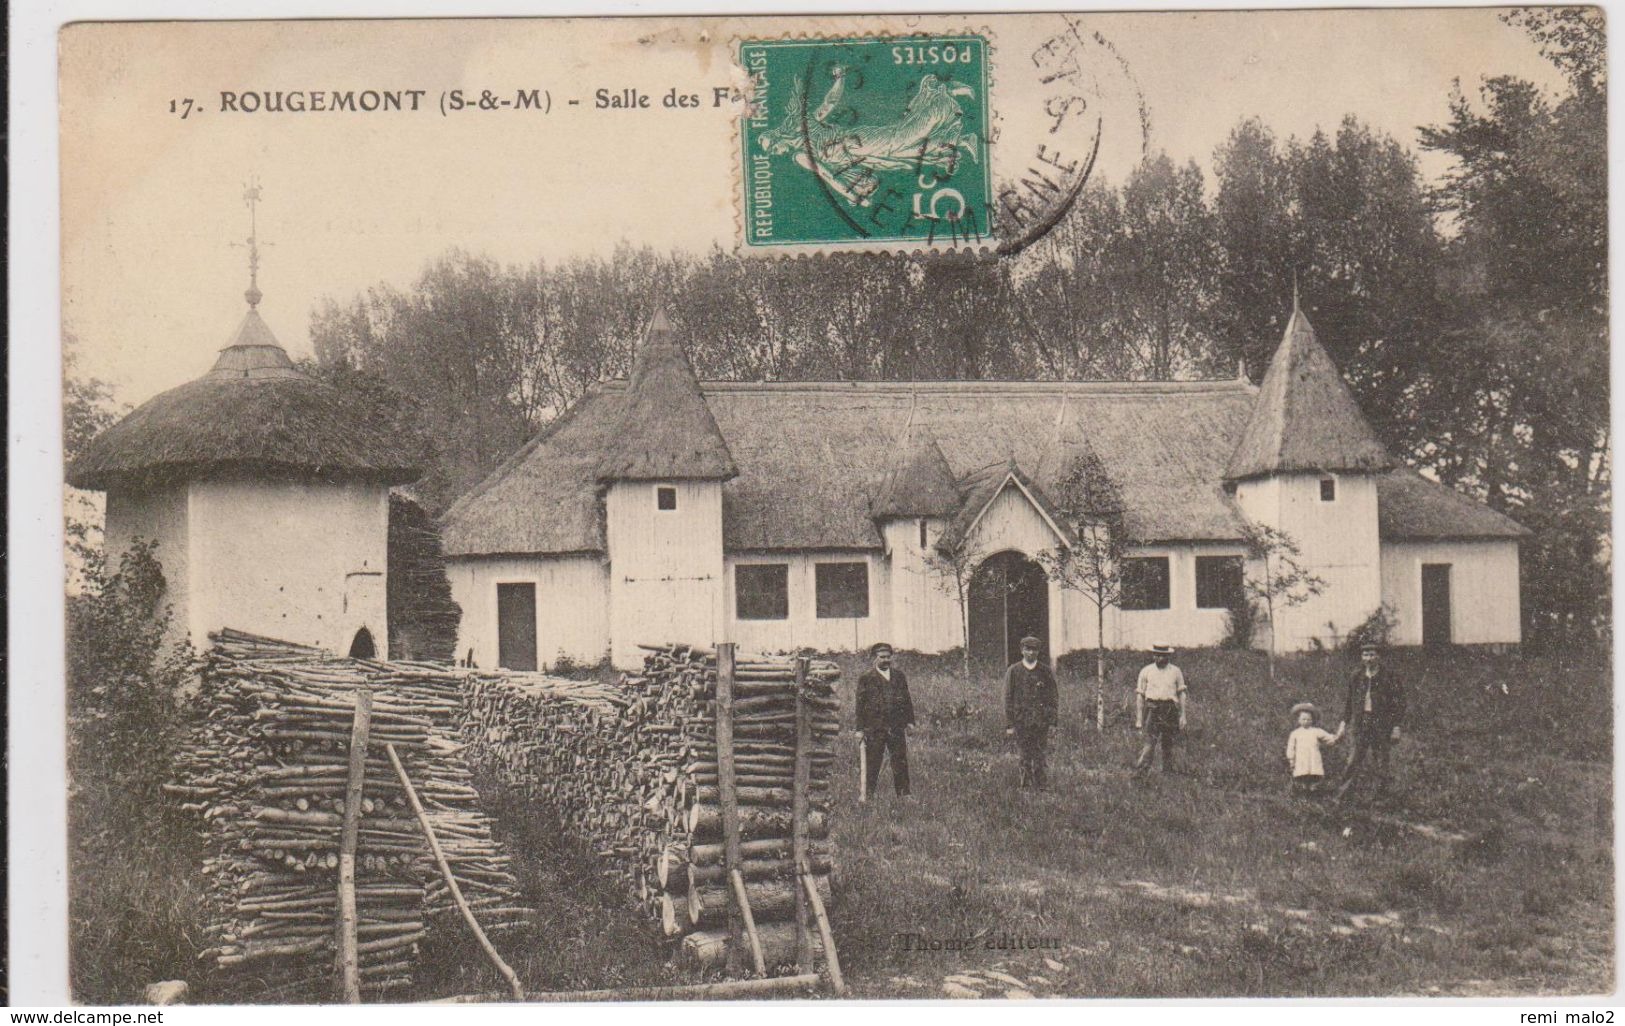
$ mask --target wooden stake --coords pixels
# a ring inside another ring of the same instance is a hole
[[[749,899],[740,870],[736,868],[730,871],[733,891],[749,943],[756,973],[760,976],[766,976],[766,965],[761,941],[757,931]]]
[[[523,988],[514,971],[500,956],[473,914],[449,865],[414,787],[407,775],[393,745],[385,745],[386,751],[449,891],[454,901],[478,942],[490,960],[509,985],[515,1000],[525,1000]]]
[[[716,730],[719,799],[724,846],[724,865],[731,879],[738,872],[741,861],[733,734],[733,690],[735,671],[735,646],[730,642],[720,644],[717,651]],[[736,966],[742,944],[740,911],[731,907],[729,917],[729,930],[732,941],[729,947],[728,961],[730,970]]]
[[[348,774],[340,840],[339,862],[337,944],[340,980],[344,1002],[358,1005],[361,1001],[357,931],[357,908],[355,886],[355,861],[364,784],[366,755],[370,732],[372,693],[369,688],[359,688],[355,695],[355,708],[349,745]]]
[[[796,659],[796,742],[793,775],[792,818],[792,862],[798,872],[808,865],[808,840],[807,821],[810,768],[808,753],[811,743],[811,725],[804,693],[810,661],[803,656]],[[795,921],[797,962],[798,970],[804,974],[814,969],[810,934],[808,930],[808,905],[803,890],[798,887],[796,891]]]
[[[831,928],[822,900],[812,879],[803,865],[800,880],[814,914],[819,929],[831,983],[836,995],[841,998],[847,995],[847,989],[842,974]]]

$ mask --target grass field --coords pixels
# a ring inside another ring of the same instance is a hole
[[[916,800],[895,801],[887,774],[874,802],[857,804],[855,734],[843,734],[835,822],[840,855],[833,923],[855,996],[933,998],[955,993],[1109,996],[1347,995],[1599,993],[1613,989],[1612,692],[1606,661],[1560,662],[1463,652],[1434,656],[1400,650],[1389,662],[1410,684],[1412,718],[1394,757],[1397,787],[1381,813],[1469,837],[1455,842],[1288,799],[1284,749],[1290,705],[1313,699],[1336,720],[1347,663],[1323,655],[1284,659],[1274,685],[1258,653],[1194,651],[1178,657],[1192,688],[1191,724],[1181,740],[1185,774],[1134,782],[1127,768],[1139,745],[1125,701],[1138,660],[1116,661],[1106,732],[1096,733],[1085,671],[1062,665],[1062,723],[1052,743],[1050,791],[1017,791],[1015,750],[1003,733],[1002,696],[992,675],[967,685],[953,660],[902,655],[921,722],[909,739]],[[193,955],[202,948],[193,843],[179,819],[145,817],[141,842],[81,811],[75,815],[72,940],[76,997],[90,1003],[139,1000],[145,982],[191,978],[197,1000],[231,1001],[198,975]],[[494,793],[491,798],[539,919],[534,939],[502,943],[529,990],[582,989],[691,981],[571,839],[569,829]],[[409,1000],[501,989],[499,980],[457,930],[433,937]],[[846,722],[861,659],[842,656]],[[1328,770],[1341,766],[1343,747],[1329,750]]]
[[[855,771],[842,780],[840,905],[834,916],[849,974],[861,996],[941,996],[944,977],[992,967],[1025,983],[1036,995],[1117,996],[1589,993],[1611,991],[1614,971],[1610,679],[1605,663],[1572,665],[1461,652],[1438,656],[1396,651],[1390,665],[1411,684],[1410,730],[1394,752],[1397,788],[1378,810],[1393,817],[1470,835],[1468,843],[1430,839],[1410,830],[1287,798],[1287,710],[1296,700],[1315,700],[1336,724],[1347,663],[1318,655],[1284,660],[1274,685],[1259,654],[1197,650],[1179,658],[1191,685],[1191,724],[1181,739],[1184,774],[1134,781],[1127,769],[1139,746],[1126,700],[1137,664],[1117,666],[1107,704],[1113,721],[1099,734],[1092,723],[1092,688],[1063,666],[1061,725],[1053,741],[1049,792],[1021,792],[995,680],[965,684],[950,662],[904,657],[921,723],[910,739],[915,801],[901,804],[891,795],[889,773],[869,806],[855,804]],[[1043,945],[1037,950],[999,950],[1000,939]],[[1346,745],[1330,750],[1328,771],[1340,767]],[[943,942],[929,951],[908,933]],[[847,659],[849,678],[863,667]]]

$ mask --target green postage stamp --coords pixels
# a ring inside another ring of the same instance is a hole
[[[992,239],[993,204],[989,162],[988,41],[980,35],[743,41],[738,55],[751,81],[750,105],[741,130],[743,238],[747,249],[786,247],[872,248],[977,247]]]

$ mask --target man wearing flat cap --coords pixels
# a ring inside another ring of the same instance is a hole
[[[1162,752],[1162,772],[1168,773],[1174,770],[1173,749],[1178,733],[1185,726],[1187,689],[1181,669],[1172,663],[1173,648],[1165,644],[1152,645],[1153,662],[1141,669],[1136,686],[1136,728],[1145,731],[1145,743],[1135,763],[1135,774],[1142,774],[1150,768],[1156,748],[1160,745]]]
[[[1361,646],[1361,665],[1352,674],[1347,687],[1340,734],[1346,729],[1352,739],[1352,749],[1335,796],[1341,801],[1356,782],[1370,780],[1379,795],[1386,792],[1389,780],[1389,752],[1391,742],[1399,738],[1406,709],[1406,694],[1402,681],[1382,666],[1380,647],[1372,642]]]
[[[907,679],[902,670],[893,666],[893,649],[888,643],[877,643],[869,649],[873,666],[859,678],[857,693],[857,725],[863,736],[865,767],[865,795],[875,793],[883,760],[890,754],[894,787],[898,796],[905,797],[911,794],[905,730],[916,722]]]
[[[1020,751],[1021,766],[1020,787],[1047,788],[1046,760],[1049,732],[1057,720],[1058,688],[1050,667],[1039,660],[1041,642],[1035,636],[1021,638],[1021,660],[1011,665],[1006,672],[1005,693],[1008,731],[1014,734]]]

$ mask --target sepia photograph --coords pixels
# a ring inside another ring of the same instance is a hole
[[[1593,6],[1362,9],[68,22],[57,33],[60,418],[33,425],[60,487],[61,573],[22,597],[64,614],[61,676],[32,682],[67,764],[27,769],[66,782],[66,967],[71,1005],[1166,999],[1579,999],[1616,991],[1606,12]]]

